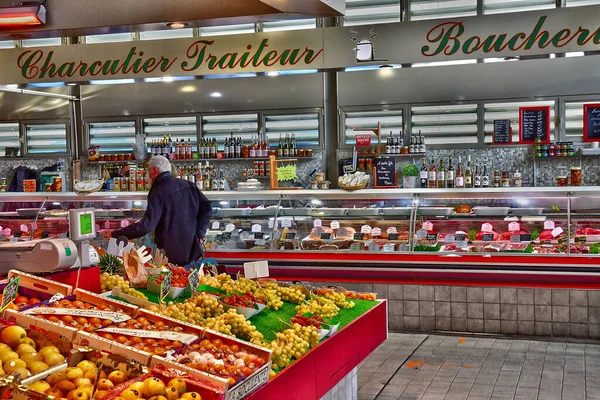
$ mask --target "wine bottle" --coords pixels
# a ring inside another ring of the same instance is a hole
[[[428,174],[428,187],[431,188],[436,188],[437,186],[437,176],[435,164],[433,159],[432,159]]]
[[[446,174],[446,187],[449,188],[453,188],[455,187],[455,183],[454,168],[452,163],[452,159],[448,158],[448,168]]]
[[[422,165],[420,171],[420,187],[423,188],[427,188],[428,186],[428,169],[426,163],[427,159],[423,157],[422,161]]]

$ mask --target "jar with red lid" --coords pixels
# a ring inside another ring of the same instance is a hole
[[[360,171],[364,171],[365,169],[365,158],[359,158],[358,161],[358,170]]]
[[[371,171],[373,170],[373,159],[371,158],[367,158],[366,161],[366,170]]]

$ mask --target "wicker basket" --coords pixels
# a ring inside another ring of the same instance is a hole
[[[84,195],[100,191],[105,181],[101,180],[95,180],[93,181],[98,184],[93,187],[94,188],[88,189],[76,189],[77,185],[80,181],[79,180],[75,180],[73,185],[74,191],[78,194]]]
[[[367,181],[363,184],[354,186],[350,186],[339,184],[339,187],[344,190],[349,191],[354,191],[366,188],[368,186],[369,182],[370,181]]]

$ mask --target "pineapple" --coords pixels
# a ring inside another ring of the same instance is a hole
[[[111,275],[118,275],[124,273],[124,269],[121,260],[117,257],[107,253],[100,257],[99,266],[103,272],[106,272]]]

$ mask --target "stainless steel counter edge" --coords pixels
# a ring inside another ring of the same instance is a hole
[[[531,198],[564,198],[570,195],[574,197],[600,197],[600,186],[587,186],[585,187],[543,187],[460,189],[367,189],[350,192],[342,190],[276,190],[254,191],[223,191],[215,192],[209,191],[205,193],[211,201],[248,200],[276,200],[280,198],[294,200],[308,200],[312,199],[327,200],[368,200],[409,199],[416,195],[420,195],[424,198],[453,199],[490,199],[526,197]],[[146,200],[147,192],[98,192],[86,195],[82,195],[72,192],[54,193],[36,192],[34,193],[0,193],[0,202],[42,201],[46,196],[49,201],[125,201]]]

